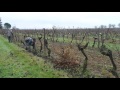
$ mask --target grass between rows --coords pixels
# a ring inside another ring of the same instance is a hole
[[[23,49],[12,43],[8,43],[7,39],[6,39],[0,35],[0,78],[68,78],[68,76],[66,72],[61,70],[58,70],[54,69],[52,64],[48,62],[44,62],[46,61],[41,58],[36,56],[35,56],[30,53],[29,53]]]

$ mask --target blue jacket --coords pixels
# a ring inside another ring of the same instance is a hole
[[[26,37],[25,40],[26,45],[31,46],[33,43],[33,38],[29,37]]]

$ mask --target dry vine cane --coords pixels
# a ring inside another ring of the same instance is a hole
[[[42,44],[42,40],[41,42],[42,37],[38,37],[39,40],[41,45],[40,48],[40,53],[42,53],[43,45]]]
[[[88,58],[84,50],[85,49],[86,49],[89,43],[88,41],[86,44],[87,45],[82,46],[79,44],[77,44],[77,46],[79,50],[80,51],[81,51],[85,58],[85,61],[83,65],[83,69],[82,73],[84,73],[86,71],[87,67],[87,62]]]
[[[100,48],[99,49],[101,54],[102,54],[109,57],[113,66],[113,69],[109,71],[117,78],[119,78],[119,77],[116,71],[117,69],[117,67],[113,59],[112,50],[111,50],[107,48],[106,47],[104,44],[104,40],[103,42],[104,39],[102,37],[101,35],[101,37],[102,41],[101,39],[102,43],[102,44]]]
[[[83,65],[82,76],[84,74],[87,68],[87,64],[88,58],[84,50],[85,49],[86,49],[89,43],[88,41],[84,46],[82,45],[81,44],[85,38],[85,35],[82,39],[81,43],[78,44],[77,42],[77,46],[79,50],[80,51],[81,51],[85,58],[85,61]]]
[[[48,51],[48,57],[50,57],[51,51],[49,47],[48,49],[48,42],[46,38],[44,41],[44,44]],[[42,49],[43,45],[41,40],[42,38],[43,37],[38,37],[39,40],[41,45],[40,48],[40,52],[41,54],[43,47]]]
[[[44,41],[44,44],[48,51],[48,57],[50,57],[51,51],[49,47],[48,49],[48,42],[46,38]]]

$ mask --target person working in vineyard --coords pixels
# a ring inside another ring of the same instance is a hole
[[[36,39],[31,37],[25,37],[25,43],[26,49],[27,51],[28,47],[32,46],[33,48],[34,49],[35,49],[35,45]]]
[[[7,33],[7,35],[9,43],[12,42],[13,33],[12,30],[8,30]]]

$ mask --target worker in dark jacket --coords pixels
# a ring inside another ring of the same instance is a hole
[[[12,30],[8,30],[7,33],[8,41],[11,42],[12,42],[13,33]]]
[[[26,50],[28,46],[32,46],[33,48],[34,49],[35,49],[35,45],[36,39],[31,37],[27,37],[25,38],[25,42]]]

